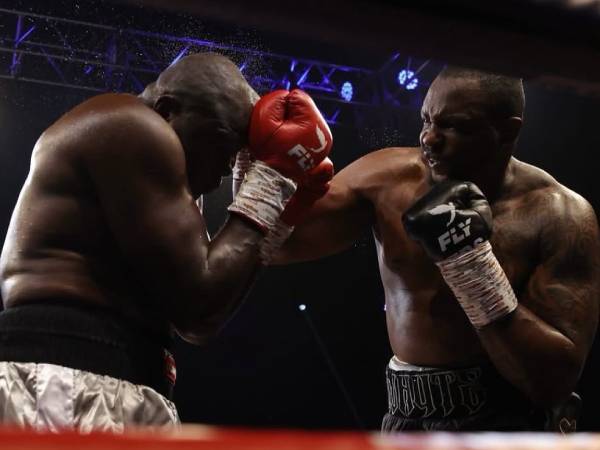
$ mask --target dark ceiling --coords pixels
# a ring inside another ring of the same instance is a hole
[[[598,1],[551,0],[505,0],[501,1],[457,0],[452,1],[332,0],[324,1],[308,0],[293,4],[270,0],[142,0],[119,0],[122,3],[188,13],[201,17],[238,26],[254,27],[263,31],[284,34],[289,38],[304,40],[309,45],[316,43],[348,49],[352,47],[357,54],[379,55],[400,51],[418,57],[432,58],[456,64],[502,72],[546,83],[570,87],[580,93],[600,93],[600,7]]]

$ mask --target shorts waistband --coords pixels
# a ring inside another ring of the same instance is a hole
[[[509,404],[511,408],[521,408],[528,403],[520,393],[498,374],[494,367],[488,363],[466,367],[452,368],[418,367],[409,364],[405,365],[397,360],[387,366],[386,376],[388,395],[388,410],[391,415],[408,419],[445,419],[464,418],[478,415],[488,409],[506,408]]]
[[[133,329],[128,320],[115,313],[99,308],[80,307],[62,302],[49,301],[16,306],[0,312],[0,361],[48,363],[108,376],[151,387],[167,398],[172,398],[174,363],[170,353],[171,341],[168,336],[161,336],[139,329]]]

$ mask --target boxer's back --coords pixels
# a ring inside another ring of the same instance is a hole
[[[373,174],[364,195],[370,200],[375,209],[374,231],[381,274],[385,292],[388,329],[391,344],[395,354],[399,359],[415,364],[435,366],[473,361],[484,353],[472,327],[441,276],[438,269],[417,242],[411,240],[404,231],[401,219],[404,211],[430,189],[426,168],[420,158],[420,149],[385,149],[372,155],[369,162]],[[542,171],[513,159],[510,165],[510,185],[497,201],[491,202],[494,219],[494,231],[491,241],[495,252],[518,296],[525,288],[528,280],[539,261],[539,236],[541,228],[572,193]],[[555,199],[554,205],[549,199]]]
[[[120,95],[107,95],[90,99],[62,117],[41,136],[34,148],[29,175],[22,189],[13,214],[2,253],[0,279],[2,286],[2,297],[6,308],[24,303],[58,299],[78,303],[113,307],[128,314],[152,316],[151,299],[136,286],[130,269],[124,261],[103,215],[102,208],[96,195],[84,161],[85,152],[102,152],[102,145],[113,141],[107,134],[107,129],[100,124],[107,109],[138,108],[139,101],[132,96]],[[142,314],[138,305],[142,300],[146,310]],[[126,142],[123,142],[123,151],[127,151]]]

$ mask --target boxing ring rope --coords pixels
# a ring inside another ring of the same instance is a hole
[[[310,450],[537,450],[594,450],[600,448],[600,435],[583,433],[565,436],[547,433],[466,433],[405,434],[383,435],[376,433],[332,432],[312,432],[293,430],[279,430],[275,431],[234,429],[199,425],[186,425],[175,431],[141,429],[120,434],[98,433],[81,434],[69,431],[59,433],[35,432],[20,429],[0,428],[0,449],[5,450],[114,450],[118,449],[141,450]]]

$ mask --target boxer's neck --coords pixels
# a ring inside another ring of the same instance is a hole
[[[510,189],[513,176],[513,159],[511,155],[508,155],[508,158],[485,167],[480,171],[474,175],[472,181],[479,187],[490,203],[491,203],[505,196]]]

